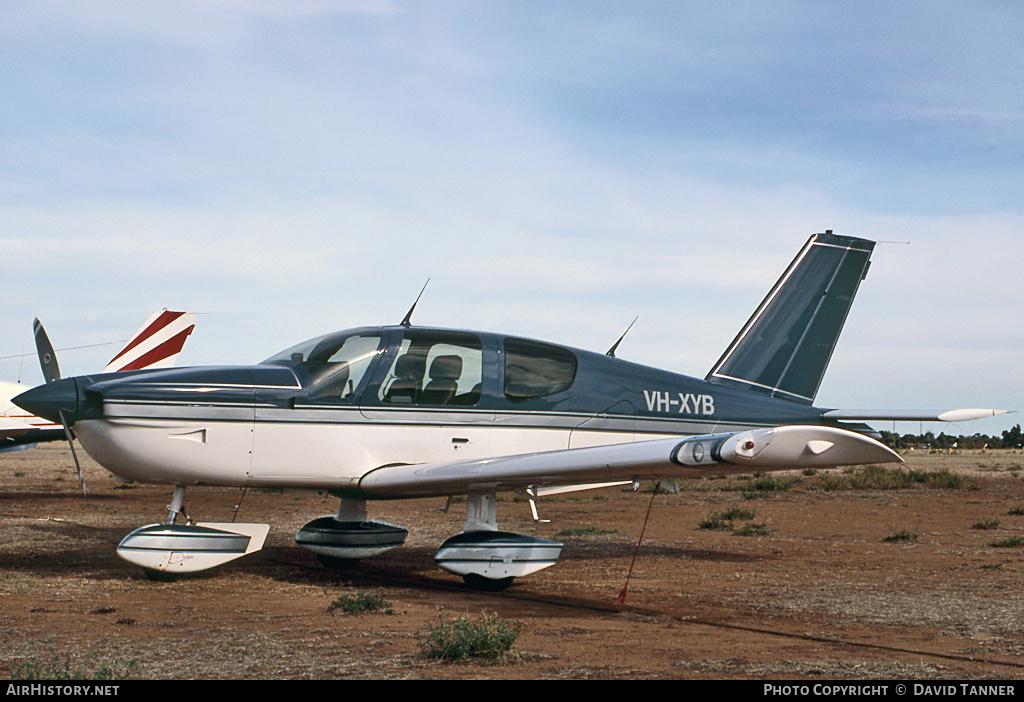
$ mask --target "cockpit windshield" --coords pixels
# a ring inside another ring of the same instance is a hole
[[[290,348],[266,360],[262,364],[273,365],[302,366],[308,371],[314,382],[316,395],[321,397],[347,399],[353,395],[370,366],[378,351],[381,339],[378,332],[357,333],[343,332],[316,338]]]

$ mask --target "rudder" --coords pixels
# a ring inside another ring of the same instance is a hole
[[[813,402],[860,283],[866,275],[875,242],[859,238],[837,235],[828,230],[823,234],[813,234],[706,377],[709,382],[737,386],[806,404]]]

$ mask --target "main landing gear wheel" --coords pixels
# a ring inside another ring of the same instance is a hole
[[[503,591],[513,584],[514,577],[508,577],[497,579],[488,578],[475,573],[468,573],[463,576],[464,583],[467,587],[474,590],[492,592]]]
[[[355,558],[345,558],[320,554],[314,554],[316,559],[324,568],[330,571],[339,572],[348,571],[354,569],[359,563],[361,559]]]
[[[403,544],[409,531],[403,527],[367,519],[365,500],[354,500],[342,498],[335,516],[328,515],[312,520],[299,529],[295,536],[295,544],[313,553],[319,563],[327,570],[336,571],[350,570],[358,564],[360,560],[380,554]]]
[[[524,535],[496,530],[496,495],[492,492],[470,492],[467,501],[467,518],[463,526],[463,532],[445,540],[435,554],[435,563],[444,570],[462,576],[466,586],[473,590],[496,592],[508,588],[515,578],[529,575],[555,563],[562,548],[561,543]]]

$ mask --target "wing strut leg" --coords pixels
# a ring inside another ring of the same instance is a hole
[[[464,525],[464,531],[497,531],[496,516],[496,492],[472,492],[468,494],[467,505],[467,516]]]

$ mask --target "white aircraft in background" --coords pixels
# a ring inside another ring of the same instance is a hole
[[[173,367],[188,337],[193,331],[196,314],[163,309],[153,313],[106,366],[103,372],[108,373]],[[19,383],[0,381],[0,452],[30,448],[41,442],[66,439],[65,431],[61,423],[48,420],[25,411],[12,403],[12,398],[24,392],[27,388]],[[55,354],[41,324],[37,318],[33,325],[40,353],[40,362],[46,383],[61,379]]]

